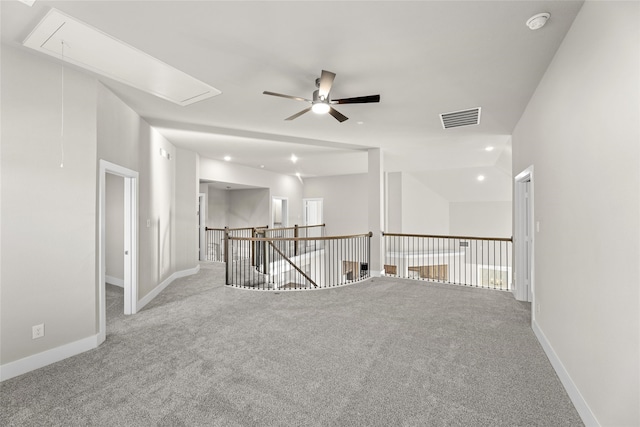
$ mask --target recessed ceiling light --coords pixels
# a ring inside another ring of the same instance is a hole
[[[264,168],[266,166],[264,165],[260,165],[260,168]]]
[[[227,155],[228,156],[224,156],[224,160],[228,162],[229,161],[231,160],[231,157]]]
[[[358,121],[357,124],[360,125],[364,124],[364,122],[362,121]]]
[[[526,21],[526,25],[532,30],[536,30],[542,28],[550,17],[550,13],[540,13],[533,16]]]
[[[490,152],[494,150],[494,147],[492,146],[488,146],[484,149],[488,152]]]
[[[483,175],[478,175],[477,178],[477,180],[481,182],[485,180],[485,176]]]
[[[290,159],[292,163],[296,163],[298,159],[296,155],[294,154],[292,154],[290,158]]]

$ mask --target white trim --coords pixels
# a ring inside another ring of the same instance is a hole
[[[534,227],[535,222],[534,217],[535,213],[534,204],[534,168],[533,164],[517,175],[514,179],[514,190],[515,194],[514,201],[514,243],[515,276],[511,277],[516,280],[513,289],[514,297],[518,300],[532,302],[532,320],[535,319],[536,312],[535,307],[535,241],[536,239]],[[524,282],[522,261],[524,251],[522,238],[523,232],[523,220],[524,216],[522,203],[522,185],[528,181],[529,183],[529,192],[528,196],[529,204],[530,256],[530,285],[527,293],[521,286]]]
[[[166,279],[158,285],[150,292],[138,301],[138,310],[142,309],[145,306],[150,302],[157,296],[170,284],[176,279],[192,275],[198,273],[200,269],[199,263],[196,267],[190,269],[178,271],[173,273]]]
[[[205,261],[207,254],[206,232],[206,228],[207,206],[208,200],[207,193],[198,193],[198,210],[199,222],[198,226],[199,236],[199,261]]]
[[[105,281],[108,285],[109,284],[123,288],[124,288],[124,280],[112,276],[106,275],[105,276]]]
[[[319,225],[324,223],[324,211],[323,213],[324,208],[323,207],[324,203],[323,198],[304,198],[302,199],[303,203],[303,224],[304,226],[313,225]],[[307,210],[308,206],[308,202],[320,202],[320,213],[321,219],[319,223],[320,224],[308,224],[308,214]]]
[[[73,342],[2,365],[0,365],[0,382],[32,371],[96,348],[105,340],[104,331],[100,331],[98,334]],[[200,264],[195,267],[190,269],[175,272],[148,294],[138,302],[138,309],[141,309],[160,293],[165,288],[176,279],[184,277],[198,273],[200,269]],[[100,287],[104,292],[104,284]]]
[[[23,358],[0,366],[0,381],[4,381],[65,359],[93,349],[101,343],[99,333],[49,350],[29,356]]]
[[[270,213],[271,219],[271,228],[275,228],[274,217],[274,212],[273,205],[275,200],[281,200],[281,218],[282,222],[280,223],[282,227],[288,227],[289,221],[288,213],[289,209],[288,205],[289,199],[288,197],[280,196],[272,196],[270,205],[271,215]]]
[[[381,277],[385,276],[385,271],[384,269],[382,270],[370,270],[370,277]]]
[[[99,179],[98,197],[99,205],[98,214],[99,218],[98,247],[99,254],[98,259],[98,338],[98,345],[106,340],[106,297],[105,293],[106,271],[106,174],[109,173],[124,177],[124,222],[125,226],[124,247],[124,286],[125,305],[124,310],[125,314],[135,314],[137,310],[137,299],[138,277],[137,271],[138,261],[137,249],[138,239],[137,214],[138,206],[138,172],[123,167],[104,160],[99,159]]]
[[[547,356],[566,391],[586,427],[598,427],[601,425],[597,419],[567,371],[548,340],[536,322],[532,321],[532,328],[536,336]]]

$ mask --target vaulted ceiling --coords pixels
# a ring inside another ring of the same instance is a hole
[[[219,160],[228,154],[238,164],[306,177],[367,172],[366,148],[379,147],[385,152],[385,170],[414,174],[450,199],[464,199],[459,176],[487,175],[484,185],[495,189],[482,196],[489,200],[510,199],[510,135],[583,1],[192,1],[37,1],[31,8],[16,0],[2,1],[2,43],[20,45],[51,7],[90,25],[222,91],[220,95],[183,107],[102,76],[100,80],[177,146],[197,151],[203,156]],[[335,98],[381,94],[381,103],[335,106],[350,119],[341,123],[329,116],[308,113],[292,121],[283,120],[306,107],[305,103],[261,94],[264,90],[310,98],[322,69],[337,73],[331,94]],[[481,124],[444,130],[438,114],[481,106]],[[530,16],[545,11],[552,15],[545,27],[533,32],[524,24]],[[479,194],[469,182],[468,197]],[[295,165],[288,160],[293,152],[300,159]],[[450,180],[451,189],[442,183]]]

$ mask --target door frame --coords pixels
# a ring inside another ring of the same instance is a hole
[[[271,212],[271,227],[274,228],[275,226],[274,200],[281,200],[281,216],[282,221],[281,223],[283,228],[288,227],[289,222],[288,213],[288,197],[272,196],[271,205],[270,204]]]
[[[535,267],[535,260],[534,199],[534,170],[533,166],[529,166],[514,178],[514,188],[515,192],[514,207],[514,235],[515,281],[513,289],[514,296],[517,300],[532,302],[532,319],[535,319]],[[522,284],[525,283],[526,272],[525,263],[525,259],[527,252],[525,249],[526,241],[524,237],[526,233],[526,226],[529,230],[530,245],[529,256],[529,270],[530,284],[528,290],[523,288]],[[528,212],[526,211],[525,194],[525,187],[527,182],[529,183],[528,200]]]
[[[199,193],[198,198],[198,214],[199,222],[198,226],[199,236],[199,258],[201,261],[205,261],[207,255],[206,228],[207,202],[207,193]]]
[[[138,172],[101,159],[99,163],[99,200],[98,267],[98,343],[102,343],[106,338],[106,287],[105,283],[106,275],[106,177],[107,173],[123,177],[124,181],[124,302],[124,314],[133,314],[137,313],[138,277],[138,226],[137,222],[138,202]]]
[[[319,224],[308,224],[307,205],[308,202],[320,202],[320,206],[321,208],[320,210],[322,218],[322,222],[324,220],[323,203],[323,198],[303,198],[303,225],[307,226],[308,225],[321,225]]]

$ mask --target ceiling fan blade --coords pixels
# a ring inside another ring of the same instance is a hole
[[[328,99],[331,88],[336,74],[322,69],[321,77],[320,78],[318,95],[324,99]]]
[[[295,119],[300,116],[306,113],[311,110],[311,107],[309,107],[285,119],[285,120],[289,121]]]
[[[380,95],[372,95],[368,96],[365,96],[349,98],[345,98],[341,99],[331,100],[331,104],[348,104],[365,103],[369,103],[380,102]]]
[[[330,107],[329,114],[330,114],[336,119],[340,122],[343,122],[349,119],[345,116],[336,110],[332,107]]]
[[[312,102],[311,100],[304,98],[287,95],[273,92],[268,91],[264,91],[263,94],[268,95],[281,97],[296,100],[301,101]]]

